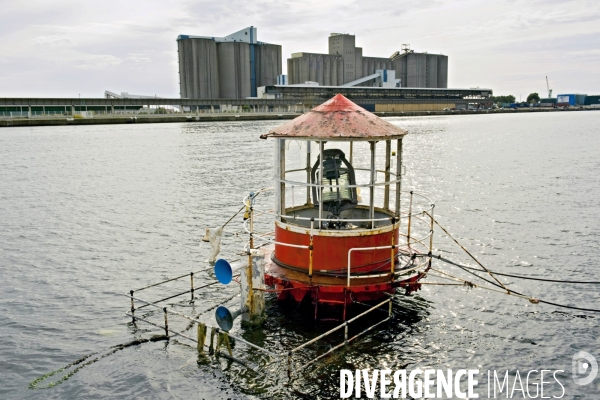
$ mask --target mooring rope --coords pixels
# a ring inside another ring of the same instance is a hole
[[[469,270],[465,269],[464,270],[469,273],[497,287],[504,289],[503,291],[475,284],[474,283],[451,275],[439,270],[432,269],[432,271],[438,272],[453,278],[466,284],[467,286],[489,290],[526,299],[535,304],[542,303],[558,307],[576,310],[594,312],[600,312],[600,309],[596,309],[584,308],[567,305],[556,303],[526,295],[499,285]],[[452,264],[462,268],[463,266],[453,263]]]
[[[428,257],[433,257],[456,266],[473,275],[497,287],[499,287],[505,290],[504,294],[515,295],[528,299],[533,303],[542,303],[564,308],[573,309],[583,311],[600,312],[600,309],[591,309],[572,306],[551,302],[527,296],[513,290],[509,289],[499,280],[495,276],[493,272],[488,269],[462,245],[436,220],[428,213],[425,211],[422,213],[426,214],[467,254],[483,269],[481,270],[471,267],[467,267],[444,258],[439,255],[437,257],[430,254],[425,255]],[[493,282],[473,272],[472,270],[481,272],[485,272],[491,276],[496,282]],[[477,286],[472,283],[456,277],[467,284]],[[543,279],[528,278],[524,279],[539,280]],[[559,283],[576,283],[574,282],[565,282],[559,281]],[[490,290],[497,291],[496,289],[490,288],[486,288]],[[595,282],[584,282],[587,283],[597,284]],[[554,280],[545,280],[549,282]],[[482,285],[478,287],[485,288]],[[507,274],[498,274],[501,275],[509,275]]]
[[[600,281],[576,281],[562,280],[550,279],[534,277],[530,277],[519,275],[508,274],[489,270],[496,275],[508,277],[520,279],[530,280],[546,282],[560,283],[571,284],[600,284]],[[437,256],[433,255],[432,257],[453,265],[459,266],[466,269],[477,271],[482,271],[476,268],[463,265],[459,265],[452,261],[445,258],[440,255]]]
[[[126,348],[144,343],[161,341],[164,340],[169,340],[169,337],[165,335],[155,335],[147,339],[138,339],[111,347],[107,353],[102,354],[102,351],[92,353],[81,358],[61,368],[41,376],[37,378],[29,384],[29,389],[46,389],[51,388],[66,381],[72,376],[86,366],[94,363],[106,357]],[[74,369],[59,379],[44,386],[40,386],[40,383],[55,375],[60,373],[78,364],[78,367]],[[101,355],[101,356],[94,358],[84,363],[87,360],[96,355]]]
[[[510,290],[506,286],[499,280],[481,263],[462,245],[443,227],[439,223],[432,215],[425,211],[423,213],[428,215],[431,219],[433,221],[464,251],[482,268],[503,288],[508,291]]]

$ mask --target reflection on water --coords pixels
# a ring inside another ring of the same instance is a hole
[[[257,138],[279,121],[254,123],[203,123],[119,126],[4,128],[0,131],[0,257],[2,269],[0,315],[1,397],[76,398],[135,397],[152,398],[191,397],[338,397],[340,368],[469,368],[505,370],[563,369],[566,391],[574,397],[600,395],[598,382],[580,389],[569,380],[572,354],[582,349],[598,356],[599,326],[595,315],[530,303],[500,294],[459,287],[427,286],[414,295],[396,295],[392,321],[288,381],[284,368],[249,350],[242,355],[259,370],[253,371],[226,360],[198,355],[191,343],[179,338],[126,349],[85,368],[60,386],[40,392],[26,389],[31,380],[89,353],[161,331],[123,316],[130,304],[124,294],[135,288],[207,267],[208,245],[200,241],[206,227],[220,225],[239,209],[242,197],[250,191],[272,186],[272,143]],[[556,279],[599,280],[599,237],[600,139],[595,112],[522,115],[486,115],[388,119],[411,132],[404,141],[404,189],[426,193],[433,199],[438,220],[488,267],[497,271]],[[277,304],[270,298],[269,317],[263,329],[235,330],[245,338],[280,353],[333,327],[336,322],[317,324],[290,304]],[[586,287],[503,279],[518,291],[559,303],[599,308],[596,292]],[[175,308],[211,322],[213,303],[239,304],[236,285],[203,288],[194,304],[179,302]],[[437,232],[434,242],[435,252],[462,263],[473,264],[449,239]],[[297,362],[308,361],[342,341],[343,331],[300,353]],[[242,249],[244,241],[232,234],[225,236],[221,253],[231,258]],[[149,299],[162,298],[178,289],[177,282],[145,292]],[[211,271],[195,275],[196,286],[213,280]],[[351,329],[350,336],[380,317],[373,315]],[[436,268],[467,278],[453,267],[435,262]],[[172,319],[174,328],[186,330],[188,321]],[[272,191],[264,194],[265,204],[273,204]],[[161,315],[144,308],[151,318],[160,320]]]

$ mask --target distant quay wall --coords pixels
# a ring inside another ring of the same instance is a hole
[[[159,115],[126,115],[102,116],[90,118],[52,117],[48,116],[25,118],[0,118],[0,127],[55,126],[65,126],[121,124],[170,123],[203,122],[244,121],[285,120],[293,119],[302,114],[298,113],[220,113],[218,114],[187,114],[171,115],[167,114]],[[581,109],[575,108],[565,109],[543,108],[523,108],[525,109],[483,110],[426,111],[374,112],[381,117],[441,116],[448,115],[497,114],[535,113],[546,112],[590,111],[599,109]]]

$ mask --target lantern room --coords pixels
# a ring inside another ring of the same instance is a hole
[[[274,250],[271,256],[272,266],[265,271],[280,283],[291,282],[311,286],[339,286],[359,290],[352,278],[361,275],[368,280],[360,280],[359,286],[364,288],[364,283],[389,282],[394,281],[394,267],[397,262],[397,246],[399,237],[402,158],[402,138],[407,132],[363,109],[340,94],[303,115],[270,131],[260,138],[274,138],[275,166],[276,213]]]

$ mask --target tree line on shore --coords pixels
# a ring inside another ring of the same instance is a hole
[[[492,96],[491,99],[494,103],[498,104],[503,103],[513,103],[517,102],[515,96],[511,95],[503,95],[501,96]],[[526,100],[526,102],[530,104],[538,103],[540,102],[540,98],[539,93],[535,92],[530,94],[529,94]]]

